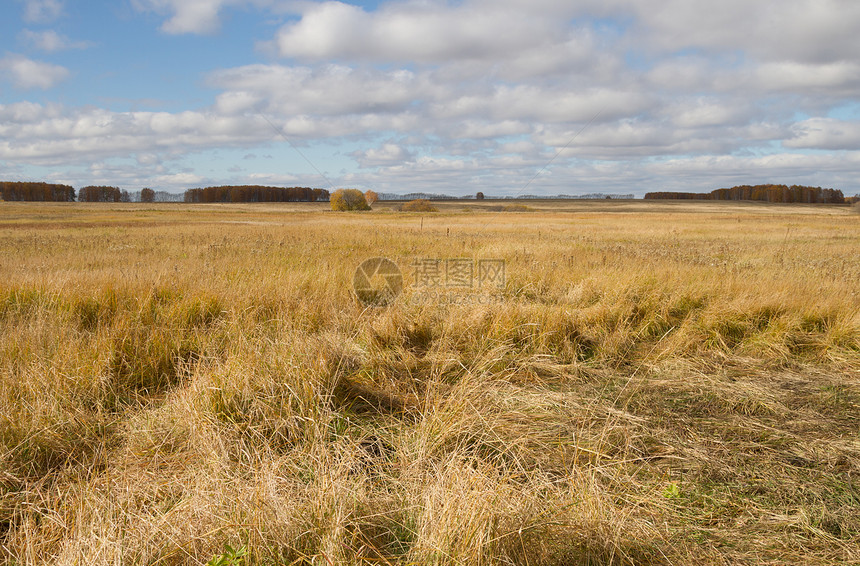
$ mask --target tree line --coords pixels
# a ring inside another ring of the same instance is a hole
[[[324,189],[315,189],[304,187],[281,187],[250,185],[242,185],[240,186],[218,186],[202,188],[189,189],[184,192],[184,202],[189,203],[283,202],[306,202],[325,201],[329,200],[329,191]]]
[[[645,195],[645,199],[713,200],[730,201],[748,200],[775,203],[807,203],[830,204],[844,204],[846,201],[842,191],[836,189],[796,185],[791,186],[770,184],[762,185],[743,185],[726,188],[717,189],[708,193],[676,192],[650,192]]]
[[[8,201],[28,201],[51,202],[74,202],[76,197],[75,189],[71,186],[60,184],[53,184],[42,182],[0,182],[0,199]]]
[[[179,202],[177,195],[163,191],[156,191],[150,188],[144,188],[138,192],[130,192],[126,190],[111,186],[88,186],[78,190],[78,202],[139,202],[144,203],[167,202]]]
[[[11,201],[66,202],[140,202],[144,203],[165,202],[212,203],[225,202],[274,202],[325,201],[329,200],[329,190],[303,187],[276,187],[251,185],[233,186],[223,186],[189,189],[182,196],[145,187],[140,191],[131,192],[112,186],[86,186],[77,191],[69,185],[40,182],[0,182],[0,200]]]

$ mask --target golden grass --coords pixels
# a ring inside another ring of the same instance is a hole
[[[845,563],[860,561],[860,493],[856,481],[860,459],[860,264],[856,256],[860,226],[848,207],[764,206],[745,203],[537,202],[524,212],[498,216],[492,203],[438,203],[440,212],[420,219],[378,203],[371,214],[332,214],[323,204],[253,205],[86,205],[0,204],[0,501],[0,562],[12,564],[201,564],[233,547],[246,547],[246,564],[552,564]],[[413,260],[424,258],[504,258],[508,274],[505,288],[452,300],[423,300],[412,283],[398,302],[386,308],[364,308],[351,293],[352,272],[363,259],[389,256],[410,279]]]

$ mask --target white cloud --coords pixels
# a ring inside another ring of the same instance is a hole
[[[65,109],[55,106],[43,106],[30,103],[20,103],[6,106],[0,105],[0,118],[13,117],[10,121],[0,120],[0,159],[49,164],[74,163],[84,159],[98,159],[144,153],[179,151],[183,153],[205,148],[237,146],[264,143],[272,139],[271,129],[262,118],[221,116],[206,112],[187,111],[178,113],[156,112],[113,112],[101,109]]]
[[[725,179],[726,185],[733,180],[749,184],[768,182],[792,184],[809,184],[826,186],[828,183],[821,181],[821,170],[830,171],[829,178],[843,178],[847,175],[853,175],[860,162],[860,152],[852,152],[840,155],[813,155],[794,153],[781,153],[764,156],[746,157],[725,155],[717,156],[681,157],[648,164],[644,167],[646,173],[655,177],[677,180],[682,183],[692,178],[701,186],[709,186],[722,185],[713,179]]]
[[[61,0],[23,0],[24,8],[23,18],[26,22],[33,23],[50,23],[56,20],[62,15],[65,3]]]
[[[265,109],[286,115],[305,114],[329,115],[338,114],[391,112],[406,109],[413,100],[420,98],[432,86],[423,82],[410,72],[401,70],[390,72],[360,70],[342,66],[328,65],[317,68],[257,64],[217,72],[210,76],[210,83],[227,91],[218,97],[217,107],[225,112],[242,112]],[[264,101],[265,105],[257,104]]]
[[[198,187],[206,184],[206,178],[197,174],[187,172],[159,175],[153,178],[153,184],[160,187],[166,186],[171,187],[178,187],[185,188]]]
[[[21,55],[11,54],[0,59],[0,74],[5,75],[7,79],[11,81],[16,88],[24,90],[31,89],[49,90],[67,78],[71,73],[62,66],[30,59]]]
[[[277,0],[132,0],[132,4],[138,11],[147,12],[153,12],[168,17],[161,27],[162,31],[169,34],[209,34],[218,30],[221,24],[220,15],[227,8],[238,8],[252,6],[280,11],[284,2]]]
[[[530,132],[532,128],[527,122],[519,120],[508,120],[490,121],[474,119],[469,119],[464,121],[459,121],[451,128],[451,136],[458,139],[468,139],[475,140],[522,135]]]
[[[413,128],[461,137],[484,137],[514,135],[530,132],[533,122],[570,123],[589,121],[599,115],[603,121],[636,114],[655,106],[656,100],[632,90],[593,88],[571,88],[563,82],[550,86],[535,84],[508,85],[487,83],[485,79],[462,80],[457,76],[450,78],[433,70],[411,71],[402,70],[380,71],[334,65],[311,67],[291,67],[280,65],[252,65],[213,73],[209,83],[224,90],[216,99],[216,108],[220,114],[264,113],[289,117],[293,123],[303,122],[307,127],[294,130],[304,135],[322,124],[326,136],[337,135],[338,123],[346,128],[339,135],[351,134],[359,127],[391,129],[404,133]]]
[[[386,143],[379,147],[357,152],[354,155],[358,162],[360,167],[364,168],[375,167],[383,165],[395,164],[413,160],[413,156],[406,148],[394,143]]]
[[[820,92],[834,94],[839,91],[848,96],[860,94],[860,61],[841,61],[821,64],[803,63],[791,61],[762,64],[757,71],[757,78],[762,89],[779,91],[802,92]]]
[[[162,15],[170,15],[161,28],[164,32],[172,34],[206,34],[217,30],[220,24],[219,14],[223,7],[233,4],[242,3],[231,0],[133,0],[133,5],[140,11],[152,11]]]
[[[832,150],[860,150],[860,121],[844,121],[831,118],[813,118],[797,123],[794,127],[794,136],[783,142],[784,147],[794,148]]]
[[[21,32],[21,38],[28,44],[37,49],[48,52],[54,52],[73,49],[85,49],[91,46],[92,42],[82,41],[74,41],[60,34],[53,30],[35,31],[26,29]]]
[[[666,0],[657,4],[650,0],[582,0],[570,5],[577,15],[622,20],[631,23],[626,40],[649,53],[671,53],[686,49],[698,49],[710,54],[741,52],[755,59],[765,61],[792,60],[808,63],[822,63],[835,62],[860,52],[860,4],[851,0],[778,0],[751,2],[744,0],[724,0],[718,3],[707,0]],[[518,0],[496,0],[508,4],[519,4]]]
[[[677,103],[668,105],[667,110],[673,124],[680,128],[697,128],[717,126],[732,126],[746,123],[754,116],[754,112],[747,102],[733,98],[727,100],[720,97],[697,97],[693,99],[680,99]]]
[[[335,1],[309,5],[298,22],[288,24],[279,31],[276,41],[282,56],[310,60],[327,60],[331,59],[389,61],[436,62],[454,59],[484,59],[516,54],[538,45],[549,46],[563,38],[564,29],[558,21],[537,11],[500,7],[488,10],[466,3],[456,6],[447,6],[433,3],[391,2],[383,5],[371,14],[356,6]]]

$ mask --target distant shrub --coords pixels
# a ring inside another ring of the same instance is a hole
[[[534,209],[526,205],[520,204],[509,204],[504,206],[502,210],[505,212],[524,212],[533,211]]]
[[[425,199],[416,199],[403,204],[399,208],[400,211],[409,212],[438,212],[438,209],[431,204],[429,200]]]
[[[366,211],[371,209],[364,194],[360,191],[356,189],[340,189],[331,194],[330,201],[332,210],[339,211]]]
[[[860,214],[860,201],[856,201],[852,206],[853,211],[854,209],[854,212]]]

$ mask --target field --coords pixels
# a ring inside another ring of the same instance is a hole
[[[297,565],[386,564],[482,565],[860,563],[860,217],[847,207],[705,202],[523,202],[525,209],[506,209],[504,202],[440,202],[438,214],[399,213],[387,202],[366,213],[334,213],[321,204],[257,205],[112,205],[0,203],[0,564]],[[363,259],[389,257],[404,272],[404,292],[388,307],[364,306],[353,293],[353,274]],[[446,287],[418,278],[438,259],[504,260],[504,279],[474,288]]]

